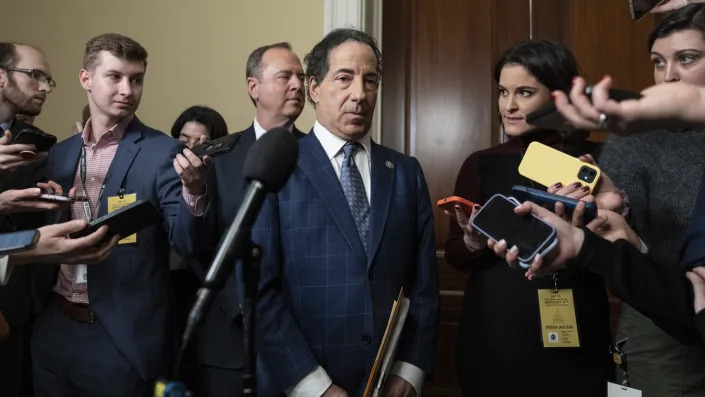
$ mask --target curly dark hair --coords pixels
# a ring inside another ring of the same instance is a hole
[[[382,55],[374,39],[366,33],[355,29],[335,29],[329,33],[318,43],[313,48],[310,53],[305,56],[307,89],[309,102],[315,106],[310,94],[308,87],[308,81],[313,77],[318,84],[322,82],[329,70],[329,56],[331,51],[343,43],[350,41],[355,41],[370,46],[374,53],[377,61],[376,70],[378,77],[382,77],[383,70],[382,59]]]

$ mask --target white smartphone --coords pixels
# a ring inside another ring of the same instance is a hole
[[[77,202],[85,202],[89,201],[88,197],[84,196],[75,196],[71,197],[67,195],[63,194],[47,193],[43,193],[39,195],[39,199],[49,201],[66,203]]]

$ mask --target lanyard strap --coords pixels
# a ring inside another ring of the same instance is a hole
[[[87,163],[86,158],[86,148],[85,143],[82,147],[80,159],[80,175],[84,194],[87,198],[88,196],[86,185]],[[90,201],[83,201],[83,207],[84,213],[86,220],[91,221],[93,218],[93,214],[90,205]],[[100,203],[105,187],[105,182],[101,186],[98,197],[97,205],[96,206],[96,211]]]

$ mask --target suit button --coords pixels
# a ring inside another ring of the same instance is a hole
[[[369,275],[369,280],[373,281],[374,279],[375,281],[375,276],[376,276],[374,272],[371,272]]]
[[[370,344],[372,339],[370,335],[362,335],[362,342],[367,345],[369,345]]]

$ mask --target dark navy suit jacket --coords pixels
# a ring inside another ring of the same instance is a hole
[[[166,375],[175,352],[176,340],[174,333],[173,293],[171,285],[169,266],[170,244],[183,256],[191,255],[204,232],[204,217],[192,216],[182,198],[182,182],[173,167],[173,158],[184,146],[169,136],[144,125],[135,117],[126,130],[109,169],[105,182],[105,190],[99,205],[98,217],[106,214],[108,197],[117,195],[121,187],[125,194],[137,193],[137,199],[151,200],[161,211],[164,219],[162,224],[149,227],[139,232],[136,244],[117,245],[104,262],[88,266],[88,295],[97,320],[108,332],[117,348],[145,381]],[[48,178],[58,183],[67,191],[73,186],[83,141],[81,135],[76,135],[52,147],[48,159]],[[34,293],[38,311],[43,311],[51,300],[53,286],[56,282],[59,265],[37,265],[34,280]],[[69,218],[69,210],[53,215],[50,222],[62,222]]]
[[[203,363],[212,366],[230,369],[241,369],[243,365],[243,346],[242,317],[236,272],[232,272],[225,285],[207,314],[197,344],[198,359]],[[221,236],[225,234],[233,221],[241,203],[242,196],[247,186],[242,172],[248,151],[256,141],[254,124],[242,132],[239,142],[230,152],[214,158],[214,185],[217,190],[217,200],[213,201],[212,207],[215,217],[214,234],[210,246],[201,256],[201,260],[196,263],[196,273],[202,280],[217,250],[217,244]],[[307,135],[294,127],[292,133],[295,137],[300,138]]]
[[[258,358],[258,382],[262,396],[274,396],[295,385],[320,364],[335,383],[352,395],[361,395],[385,330],[392,305],[402,286],[411,303],[396,359],[415,365],[428,373],[433,363],[437,330],[439,296],[432,210],[428,191],[421,168],[417,160],[374,143],[371,147],[371,175],[370,230],[367,255],[364,249],[338,178],[326,153],[312,131],[300,140],[298,164],[288,182],[278,194],[269,196],[253,230],[253,240],[262,246],[262,266],[257,314]]]

